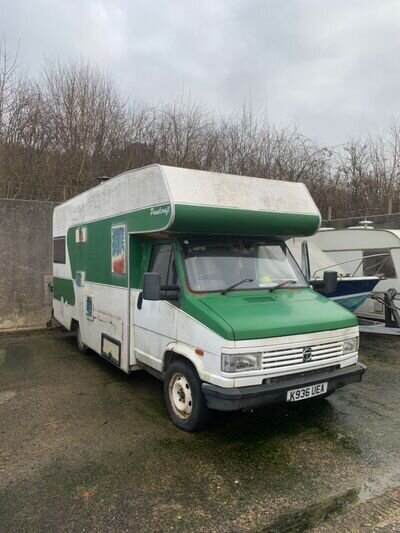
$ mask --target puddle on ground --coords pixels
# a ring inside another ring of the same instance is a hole
[[[396,469],[384,472],[367,479],[362,485],[359,493],[359,497],[360,503],[364,502],[372,498],[379,496],[383,494],[388,490],[392,488],[396,488],[400,486],[400,465],[397,465]]]
[[[329,498],[308,507],[303,511],[285,516],[273,524],[261,530],[262,533],[299,533],[307,531],[312,528],[317,526],[333,514],[342,512],[347,507],[354,504],[358,501],[358,491],[355,489],[351,489],[340,495]]]

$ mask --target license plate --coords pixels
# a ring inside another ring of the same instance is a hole
[[[317,396],[326,393],[328,388],[328,382],[322,383],[305,387],[288,391],[287,394],[287,401],[289,402],[298,401]]]

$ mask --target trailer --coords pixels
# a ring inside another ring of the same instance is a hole
[[[152,165],[116,176],[56,207],[54,212],[53,315],[66,329],[75,331],[80,351],[92,350],[125,372],[143,369],[163,380],[165,401],[169,415],[178,427],[190,431],[204,427],[210,409],[226,410],[249,409],[276,402],[291,402],[313,397],[324,397],[345,384],[361,380],[366,367],[358,362],[358,326],[354,315],[316,292],[308,284],[285,244],[287,238],[312,235],[320,225],[320,214],[304,184]],[[336,280],[328,273],[323,280],[330,291]]]

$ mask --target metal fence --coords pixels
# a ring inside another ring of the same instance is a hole
[[[385,205],[373,206],[367,206],[363,208],[354,209],[350,207],[343,206],[329,207],[326,209],[321,209],[323,219],[327,221],[331,220],[350,219],[362,219],[374,216],[387,215],[391,215],[392,213],[400,211],[400,205],[394,204],[389,198],[389,202]]]
[[[63,202],[74,196],[99,184],[98,180],[84,184],[75,184],[53,185],[36,184],[14,181],[0,182],[0,198],[10,199],[38,200],[42,201]],[[323,220],[327,222],[336,220],[349,219],[360,219],[383,215],[390,215],[394,211],[392,202],[390,199],[386,206],[376,207],[367,207],[355,210],[350,208],[342,207],[330,207],[321,209]],[[400,206],[396,206],[396,211],[400,211]]]
[[[13,199],[34,200],[58,202],[62,202],[98,184],[99,183],[95,183],[84,185],[73,185],[53,186],[37,184],[30,184],[14,182],[9,182],[7,183],[0,183],[0,198],[7,199]]]

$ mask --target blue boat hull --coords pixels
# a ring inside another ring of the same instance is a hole
[[[353,312],[366,300],[377,284],[380,280],[374,277],[368,278],[350,278],[338,278],[337,291],[327,294],[323,294],[328,298],[333,300],[347,309]]]

